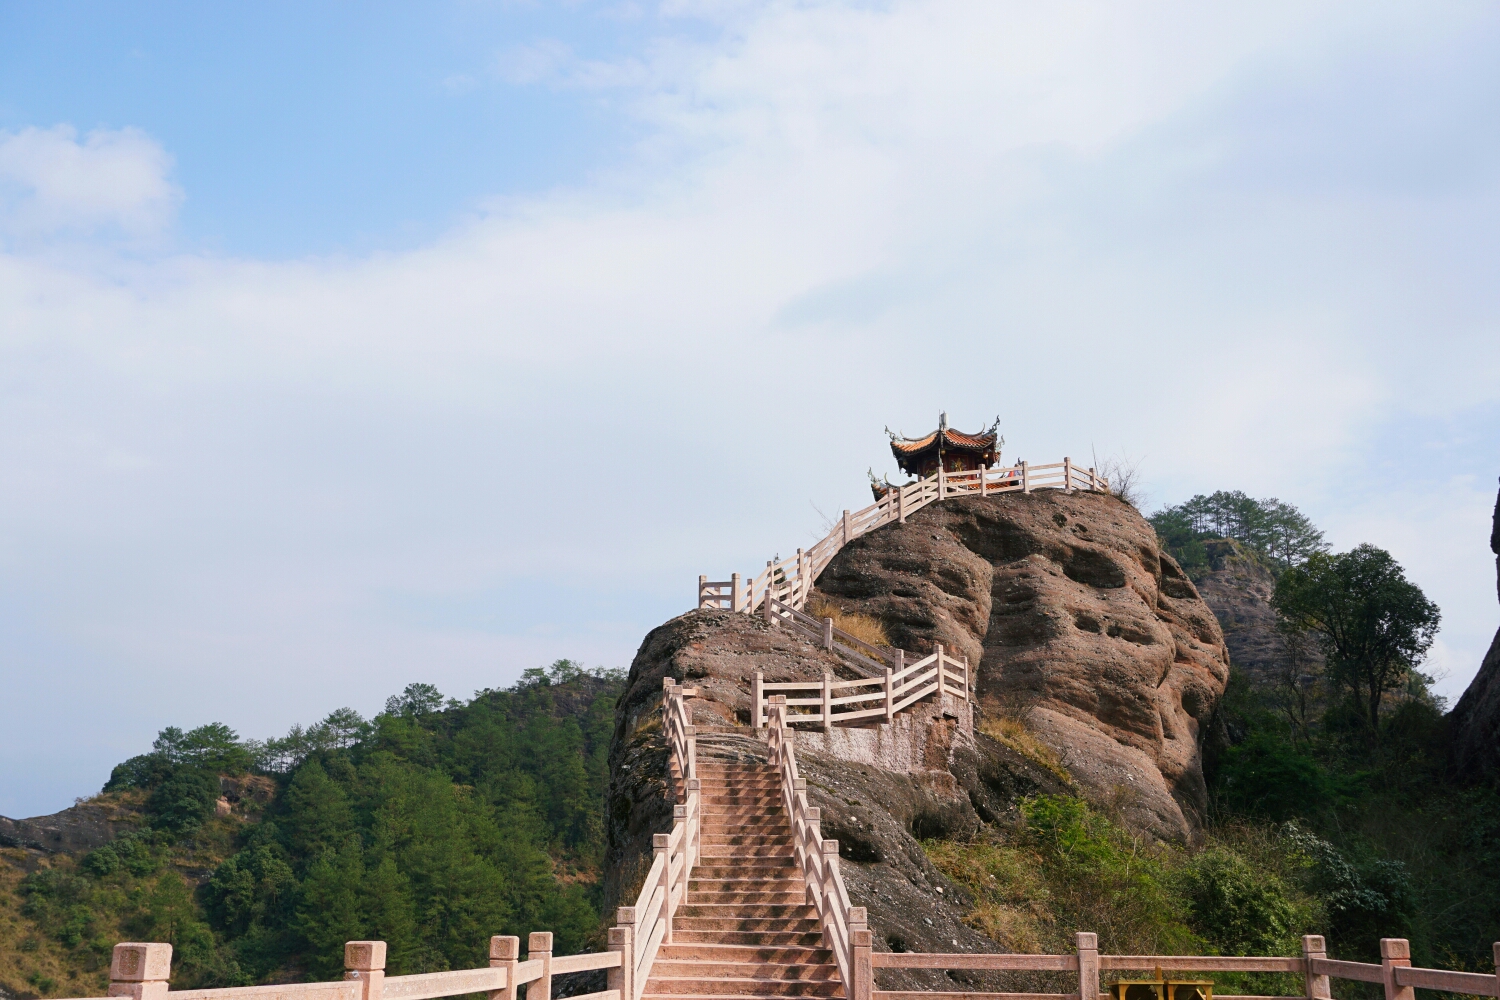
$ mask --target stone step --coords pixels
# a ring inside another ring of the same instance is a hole
[[[838,979],[837,965],[821,963],[813,964],[786,964],[770,962],[681,959],[663,959],[659,954],[652,966],[651,979],[683,979],[696,977],[702,979],[759,979],[786,982],[824,982]]]
[[[749,832],[742,829],[735,832],[723,833],[710,833],[706,830],[701,830],[700,843],[704,846],[743,846],[747,847],[793,845],[793,839],[789,830],[772,832]]]
[[[690,880],[689,890],[694,892],[705,891],[715,892],[722,891],[771,891],[786,892],[801,891],[805,889],[805,881],[799,876],[794,878],[783,875],[766,876],[748,875],[724,877],[699,877],[695,874]]]
[[[678,929],[674,921],[674,940],[680,944],[699,943],[718,945],[785,946],[819,947],[823,942],[821,931],[755,931]]]
[[[743,932],[765,931],[770,932],[793,932],[800,933],[821,932],[821,923],[817,918],[796,919],[781,917],[690,917],[674,916],[674,931],[684,929],[707,931],[716,930]]]
[[[686,902],[680,903],[676,918],[722,918],[735,917],[758,918],[772,918],[794,920],[807,919],[818,920],[816,907],[802,900],[790,903],[770,903],[745,906],[733,904]]]
[[[800,966],[831,965],[835,962],[832,950],[824,948],[741,945],[687,944],[675,943],[660,945],[657,960],[688,961],[708,961],[728,963],[755,963]]]
[[[777,904],[794,905],[804,901],[806,897],[806,889],[800,889],[796,891],[768,891],[764,892],[750,891],[732,891],[710,892],[689,890],[687,901],[698,904]]]
[[[843,985],[837,978],[830,980],[785,980],[762,977],[730,977],[709,979],[700,974],[671,977],[652,975],[645,985],[645,994],[670,996],[697,995],[718,997],[727,996],[843,996]]]
[[[770,877],[789,878],[802,876],[793,857],[771,858],[754,856],[750,857],[701,857],[691,873],[694,879],[710,879],[756,877]]]

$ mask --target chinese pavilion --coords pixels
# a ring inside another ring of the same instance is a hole
[[[967,434],[948,427],[946,413],[941,413],[938,430],[918,438],[907,438],[886,430],[891,439],[892,451],[901,470],[919,478],[931,475],[941,468],[949,472],[971,471],[992,466],[998,461],[1003,440],[997,436],[999,418],[987,429],[975,434]]]

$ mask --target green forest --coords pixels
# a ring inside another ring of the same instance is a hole
[[[111,947],[119,939],[168,941],[174,945],[173,985],[176,989],[342,976],[342,944],[351,938],[389,941],[388,971],[397,974],[482,966],[491,934],[552,929],[559,953],[579,951],[598,930],[608,748],[623,677],[619,671],[586,671],[567,660],[529,671],[510,689],[481,691],[465,703],[445,698],[431,685],[411,684],[370,721],[346,708],[277,740],[244,741],[222,724],[162,731],[151,751],[116,766],[103,795],[142,818],[141,828],[79,858],[61,857],[9,885],[22,920],[5,922],[19,965],[32,967],[12,988],[40,995],[101,995]],[[216,809],[226,787],[257,809]]]

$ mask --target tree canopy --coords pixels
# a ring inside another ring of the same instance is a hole
[[[1195,496],[1181,504],[1167,507],[1151,516],[1150,520],[1164,544],[1183,567],[1190,572],[1207,566],[1207,551],[1203,543],[1208,538],[1230,538],[1239,541],[1281,569],[1300,565],[1312,555],[1328,548],[1321,531],[1294,506],[1275,498],[1255,499],[1240,491],[1218,491],[1212,494]]]
[[[1324,649],[1331,679],[1345,686],[1356,699],[1370,732],[1377,733],[1381,706],[1386,694],[1404,686],[1423,661],[1437,633],[1441,618],[1439,608],[1404,574],[1404,570],[1388,552],[1367,543],[1339,555],[1313,552],[1303,565],[1291,567],[1278,580],[1271,604],[1289,628],[1314,634]]]

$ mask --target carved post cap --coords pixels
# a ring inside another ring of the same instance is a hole
[[[687,780],[687,791],[697,791],[701,790],[701,779],[695,778],[691,778]]]
[[[489,956],[492,960],[509,961],[517,960],[519,956],[519,937],[514,935],[497,935],[490,938]]]
[[[663,676],[663,690],[669,690],[674,687],[676,683],[675,679],[670,676]]]
[[[1410,960],[1410,947],[1408,939],[1390,938],[1382,938],[1380,942],[1380,950],[1382,959],[1398,960],[1403,959]]]
[[[853,929],[851,932],[851,942],[854,947],[859,948],[872,948],[872,932],[868,929]]]
[[[608,930],[608,943],[611,945],[622,945],[626,943],[626,939],[627,932],[625,927],[616,926],[612,927]]]
[[[859,923],[866,923],[868,919],[867,914],[867,908],[862,906],[851,906],[848,911],[848,920],[850,924]]]
[[[786,695],[773,695],[767,700],[771,703],[781,705],[785,705],[786,701]]]
[[[636,907],[632,906],[622,906],[617,909],[617,923],[623,925],[632,925],[636,923],[637,919],[637,914]]]
[[[665,849],[669,848],[670,834],[653,834],[653,849]]]
[[[696,736],[696,726],[692,725],[688,725],[684,727],[684,732],[685,736],[690,737]]]
[[[1093,932],[1077,932],[1075,936],[1076,944],[1077,949],[1081,951],[1086,950],[1092,951],[1097,950],[1097,933]]]
[[[806,819],[810,822],[820,822],[821,811],[819,807],[813,806],[806,809]]]
[[[346,970],[357,971],[379,971],[385,968],[387,948],[385,941],[346,941],[344,962]]]
[[[832,855],[837,856],[839,849],[839,841],[835,839],[824,839],[822,842],[822,850],[825,855]]]
[[[1313,935],[1309,934],[1302,937],[1302,943],[1304,952],[1313,953],[1322,953],[1326,952],[1325,938],[1321,935]]]
[[[551,953],[553,945],[553,932],[541,931],[539,932],[530,932],[528,940],[528,955],[542,952]]]
[[[793,787],[794,791],[805,791],[807,786],[806,779],[802,778],[796,778],[793,783]]]
[[[172,945],[164,943],[119,943],[114,946],[110,970],[110,980],[118,982],[134,982],[163,981],[169,979],[172,953]]]
[[[686,819],[687,815],[687,805],[676,805],[673,807],[674,811],[674,819]]]

